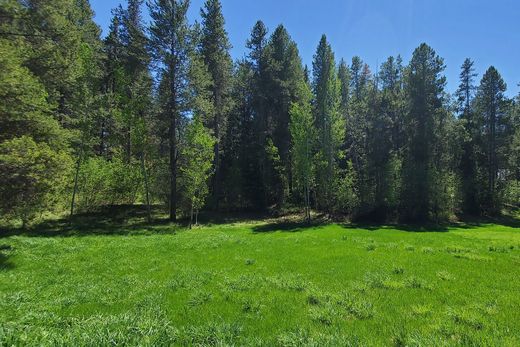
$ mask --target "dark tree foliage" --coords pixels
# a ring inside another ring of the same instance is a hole
[[[421,44],[414,52],[410,64],[405,86],[408,108],[408,113],[405,120],[405,134],[407,142],[403,160],[403,189],[401,199],[401,207],[404,218],[411,220],[427,220],[434,211],[434,190],[442,188],[436,186],[439,168],[435,162],[438,146],[443,139],[439,137],[442,123],[446,113],[443,107],[443,99],[446,80],[442,73],[446,69],[443,61],[432,48],[425,44]]]
[[[481,165],[482,169],[482,175],[484,179],[481,183],[483,188],[482,197],[482,206],[485,212],[493,214],[497,213],[500,208],[501,191],[504,187],[504,183],[507,155],[507,138],[506,133],[508,128],[506,111],[509,106],[504,94],[506,90],[506,85],[496,68],[491,66],[484,74],[479,86],[477,96],[477,108],[482,118],[481,133],[483,137],[481,145],[481,152],[483,156]]]
[[[212,83],[208,85],[211,92],[211,98],[213,105],[213,113],[211,118],[206,121],[207,125],[212,129],[217,140],[215,145],[214,166],[214,172],[212,188],[213,192],[214,205],[218,210],[221,193],[222,195],[220,181],[222,180],[221,173],[221,147],[225,133],[225,127],[232,100],[230,96],[232,80],[232,64],[229,52],[231,47],[225,28],[225,21],[222,12],[222,7],[219,0],[207,0],[201,12],[202,22],[202,36],[200,44],[201,54],[210,74]]]
[[[473,101],[475,89],[474,80],[477,75],[473,67],[474,62],[467,57],[461,68],[459,87],[456,92],[458,113],[464,130],[462,148],[463,152],[460,163],[460,172],[462,184],[461,188],[462,192],[462,212],[470,214],[479,214],[480,210],[478,176],[479,164],[479,152],[478,148],[481,141],[480,130],[481,126],[478,114],[473,107]]]
[[[150,221],[152,204],[167,205],[170,220],[175,221],[179,209],[184,217],[204,206],[217,211],[283,211],[291,207],[304,207],[306,220],[311,218],[311,207],[319,212],[372,221],[442,221],[461,213],[467,215],[495,215],[520,204],[520,101],[507,99],[505,82],[493,66],[484,73],[479,86],[475,86],[476,73],[472,59],[466,59],[461,68],[459,88],[452,96],[445,91],[444,62],[428,44],[420,44],[407,64],[400,56],[390,57],[374,71],[358,57],[337,60],[325,34],[319,41],[311,70],[302,64],[297,45],[284,25],[278,25],[270,35],[262,20],[255,24],[246,43],[247,55],[233,63],[221,0],[206,0],[200,12],[200,24],[188,22],[190,0],[148,0],[147,7],[151,21],[147,28],[144,0],[130,0],[113,10],[110,29],[102,41],[88,0],[0,0],[0,181],[0,212],[3,217],[26,224],[46,211],[87,210],[106,204],[145,204]]]
[[[188,78],[189,66],[189,60],[192,47],[190,27],[187,21],[187,13],[189,6],[189,0],[154,0],[149,3],[150,15],[152,19],[150,30],[150,45],[153,58],[159,67],[159,73],[167,86],[163,90],[166,95],[166,109],[164,114],[168,122],[169,172],[170,179],[169,210],[170,220],[175,221],[177,217],[177,187],[179,130],[179,126],[188,109],[188,90],[189,82]]]

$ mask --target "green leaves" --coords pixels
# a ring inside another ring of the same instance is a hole
[[[183,189],[183,193],[187,201],[187,211],[189,214],[190,209],[197,211],[203,207],[208,193],[208,181],[212,171],[212,166],[214,158],[214,147],[216,140],[204,126],[199,117],[195,116],[191,123],[187,125],[185,136],[186,142],[181,151],[183,162],[180,168],[181,178],[181,185]]]
[[[66,184],[72,164],[69,154],[63,150],[55,150],[45,143],[38,143],[28,136],[23,136],[5,141],[0,144],[0,176],[2,183],[0,187],[0,209],[5,215],[21,218],[25,224],[46,208],[55,208],[58,199],[64,197],[59,194]]]

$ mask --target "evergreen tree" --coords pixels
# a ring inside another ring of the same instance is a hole
[[[67,185],[67,177],[72,167],[67,134],[53,117],[52,108],[47,101],[48,96],[42,84],[24,65],[27,46],[22,37],[9,39],[0,38],[0,97],[1,101],[0,106],[0,174],[0,213],[4,216],[21,219],[24,226],[35,216],[49,210],[54,210],[59,206],[63,206],[64,196],[63,192]]]
[[[474,62],[468,58],[464,62],[461,68],[460,79],[460,83],[456,93],[459,116],[464,132],[462,148],[463,152],[460,163],[460,172],[462,184],[462,208],[463,212],[471,214],[480,214],[479,197],[478,169],[479,157],[478,145],[481,140],[480,135],[480,129],[481,125],[478,116],[475,112],[473,107],[474,85],[474,79],[477,75],[474,71]]]
[[[218,0],[206,0],[204,7],[201,11],[202,23],[201,53],[212,79],[212,83],[210,87],[213,106],[213,113],[207,121],[207,123],[213,132],[216,139],[214,160],[215,172],[213,180],[213,195],[215,207],[218,208],[221,193],[220,189],[221,173],[221,147],[225,133],[225,126],[231,105],[230,90],[231,92],[232,63],[229,51],[231,47],[225,27],[225,21],[222,12],[221,2]]]
[[[510,140],[506,141],[511,144],[508,149],[508,179],[505,197],[505,202],[513,206],[520,206],[520,93],[516,98],[515,102],[510,109],[510,123],[511,131]]]
[[[400,58],[389,57],[382,65],[374,87],[370,89],[368,122],[368,158],[369,174],[374,187],[374,200],[370,212],[374,219],[384,220],[396,212],[400,182],[400,174],[401,156],[400,149],[403,107],[402,98]],[[380,83],[380,89],[376,86]]]
[[[318,132],[317,139],[317,160],[316,164],[317,190],[317,202],[319,207],[329,212],[332,210],[334,197],[333,194],[333,185],[338,182],[338,161],[340,156],[339,148],[344,138],[345,124],[343,118],[339,115],[340,92],[333,52],[324,34],[318,46],[313,63],[313,82],[312,87],[314,94],[314,122]]]
[[[26,63],[31,72],[41,80],[49,96],[48,100],[55,110],[55,116],[64,127],[75,128],[79,127],[78,123],[83,121],[79,113],[92,113],[92,103],[84,101],[88,97],[91,102],[100,77],[99,55],[101,51],[100,30],[93,20],[93,12],[87,0],[61,0],[53,1],[29,0],[23,2],[24,18],[18,30],[29,34],[26,38],[26,42],[31,46],[30,55]]]
[[[446,79],[441,75],[445,68],[443,60],[435,52],[432,48],[423,43],[414,52],[409,65],[406,86],[406,90],[408,102],[408,111],[405,122],[407,143],[403,161],[403,188],[401,196],[402,218],[409,220],[425,220],[441,212],[436,210],[437,203],[441,200],[437,192],[446,190],[446,181],[442,179],[440,162],[436,160],[438,154],[442,152],[438,146],[444,142],[440,128],[444,121],[445,113],[443,106],[443,96]]]
[[[363,82],[362,73],[364,65],[360,57],[354,56],[352,59],[350,70],[350,77],[351,77],[350,81],[351,85],[350,87],[354,98],[360,99],[364,87]]]
[[[279,190],[267,188],[273,198],[268,199],[270,204],[275,202],[282,204],[290,191],[292,186],[292,164],[290,156],[290,134],[289,130],[290,114],[290,105],[294,102],[298,102],[301,92],[300,84],[303,79],[303,73],[301,61],[296,44],[291,38],[286,29],[280,25],[273,32],[266,49],[266,63],[267,77],[265,93],[266,97],[267,123],[267,133],[279,153],[283,167],[284,177],[277,177],[275,172],[265,172],[276,181],[284,182]]]
[[[189,6],[189,0],[154,0],[149,3],[150,14],[152,21],[150,29],[150,46],[153,58],[160,67],[160,75],[164,81],[164,89],[166,101],[166,108],[164,114],[167,118],[168,124],[169,168],[170,183],[169,208],[170,220],[175,221],[177,216],[177,185],[179,126],[188,109],[188,86],[189,59],[192,48],[190,33],[190,27],[187,21],[187,13]]]
[[[96,119],[96,128],[98,129],[99,139],[96,150],[98,155],[110,158],[119,143],[118,121],[120,117],[121,104],[124,93],[124,48],[122,40],[122,33],[123,11],[121,6],[113,10],[113,14],[108,35],[104,40],[103,73],[103,81],[102,79],[104,98],[105,112],[101,112]]]
[[[266,51],[268,30],[262,21],[257,21],[254,26],[251,32],[251,36],[246,45],[249,50],[248,58],[248,62],[251,66],[253,73],[251,84],[251,90],[252,96],[251,103],[253,130],[253,138],[250,139],[251,143],[250,149],[252,157],[255,157],[255,164],[248,171],[255,180],[251,181],[249,189],[257,195],[255,209],[264,209],[269,205],[265,180],[266,182],[267,162],[265,148],[266,141],[268,133],[267,83],[267,74]]]
[[[359,197],[358,204],[358,213],[362,215],[366,215],[370,213],[374,202],[374,185],[373,178],[370,174],[369,160],[368,155],[368,142],[370,138],[369,129],[369,119],[371,114],[375,112],[377,92],[373,84],[368,82],[372,79],[370,70],[367,65],[363,63],[359,57],[354,57],[352,60],[350,73],[351,77],[351,87],[352,94],[349,100],[347,118],[345,147],[347,152],[347,161],[352,162],[352,167],[355,172],[356,182]]]
[[[483,134],[483,138],[481,150],[484,155],[482,166],[484,179],[482,183],[483,187],[482,200],[482,208],[486,213],[495,214],[500,212],[500,195],[503,185],[501,181],[503,178],[499,177],[499,172],[505,168],[505,158],[504,153],[507,146],[505,142],[505,131],[507,127],[506,123],[507,101],[504,94],[507,88],[505,83],[497,70],[492,65],[484,74],[479,86],[476,99],[478,111],[482,121],[481,133]]]
[[[350,97],[350,72],[348,67],[345,61],[341,59],[338,69],[338,77],[340,85],[340,92],[341,96],[340,109],[341,114],[346,117],[348,110],[348,105]]]
[[[233,210],[251,209],[262,204],[257,200],[264,192],[258,191],[260,178],[257,166],[258,161],[254,154],[254,138],[252,102],[253,95],[252,90],[253,71],[250,63],[244,60],[236,63],[232,90],[233,106],[230,112],[225,140],[225,152],[222,163],[222,171],[224,200],[227,208]]]

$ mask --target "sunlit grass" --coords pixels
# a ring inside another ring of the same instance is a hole
[[[178,229],[174,232],[165,225],[149,229],[136,229],[131,233],[96,233],[85,228],[81,233],[42,237],[13,235],[1,239],[0,302],[0,345],[203,345],[313,346],[366,345],[520,345],[520,231],[511,226],[491,225],[452,227],[414,232],[413,227],[357,227],[337,225],[311,226],[255,222],[218,225],[190,230]]]

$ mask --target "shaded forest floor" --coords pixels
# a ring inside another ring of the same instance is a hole
[[[115,208],[100,214],[76,216],[73,220],[49,221],[27,230],[3,230],[0,236],[0,345],[237,345],[270,346],[404,345],[491,345],[518,346],[520,342],[520,222],[513,218],[472,221],[436,226],[349,224],[329,223],[323,218],[308,227],[292,217],[266,219],[260,215],[216,217],[203,216],[204,225],[190,230],[167,223],[156,210],[156,223],[147,226],[143,209],[137,208]]]

